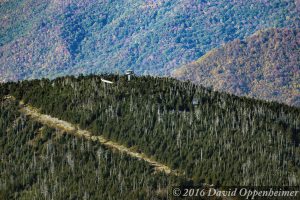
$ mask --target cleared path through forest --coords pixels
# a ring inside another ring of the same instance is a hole
[[[29,105],[25,105],[23,101],[19,101],[20,111],[24,114],[28,116],[35,121],[39,122],[42,124],[52,128],[58,129],[67,133],[78,137],[82,137],[88,140],[97,141],[108,148],[117,150],[126,154],[134,158],[141,160],[143,160],[153,167],[156,172],[161,172],[178,176],[184,175],[175,170],[173,170],[168,166],[158,162],[144,154],[136,152],[125,146],[109,140],[101,136],[95,136],[90,132],[86,130],[83,130],[74,125],[73,124],[45,114],[40,113],[37,109]],[[221,199],[227,200],[232,198],[221,195]],[[203,186],[213,188],[213,185],[203,183]],[[4,98],[8,99],[17,100],[12,96],[7,96]],[[216,191],[220,191],[217,188]]]
[[[95,136],[90,132],[86,130],[83,130],[74,125],[70,123],[48,115],[40,113],[37,109],[31,106],[26,105],[21,101],[19,103],[20,107],[20,111],[34,120],[39,122],[52,128],[55,128],[63,131],[69,134],[85,138],[85,139],[99,142],[103,145],[109,148],[114,149],[127,154],[132,157],[143,160],[153,166],[156,172],[163,172],[169,174],[180,175],[179,173],[173,170],[168,166],[158,162],[150,158],[146,155],[142,153],[135,152],[129,148],[125,147],[125,146],[109,140],[101,136]],[[16,99],[10,96],[9,98]]]

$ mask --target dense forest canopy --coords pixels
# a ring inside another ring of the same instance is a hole
[[[3,84],[1,86],[1,96],[9,94],[37,108],[43,113],[77,124],[83,129],[89,130],[96,135],[100,135],[123,144],[128,147],[143,152],[159,161],[185,173],[185,177],[191,178],[196,185],[204,182],[220,185],[299,185],[300,173],[299,169],[300,159],[299,138],[300,130],[300,109],[281,104],[261,101],[217,92],[186,82],[180,82],[170,78],[136,77],[128,83],[126,76],[108,75],[92,76],[64,77],[53,80],[46,79]],[[114,84],[108,84],[101,82],[101,77],[114,82]]]
[[[81,199],[85,200],[90,199],[105,199],[109,200],[122,199],[141,199],[166,198],[168,190],[171,185],[180,185],[183,180],[172,176],[167,176],[162,173],[153,173],[153,169],[148,165],[140,160],[133,159],[123,154],[117,153],[105,148],[98,143],[89,141],[62,133],[58,130],[53,129],[35,122],[27,117],[19,113],[17,104],[1,98],[0,107],[0,157],[1,161],[0,168],[0,200],[19,199]]]
[[[11,1],[0,1],[0,81],[18,80],[31,78],[54,77],[71,74],[110,72],[123,71],[128,68],[132,68],[139,74],[168,75],[173,69],[197,59],[213,48],[238,38],[242,39],[263,28],[278,27],[299,28],[299,6],[296,0],[158,0],[107,0],[103,1],[93,0],[78,0],[66,1],[44,0],[15,0]]]

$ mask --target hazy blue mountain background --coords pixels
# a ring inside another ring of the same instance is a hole
[[[299,27],[299,1],[289,0],[217,0],[208,1],[204,0],[133,0],[129,1],[121,0],[38,0],[0,0],[0,81],[17,80],[31,78],[52,77],[69,74],[111,72],[122,72],[129,67],[139,74],[169,75],[171,71],[185,64],[197,59],[213,48],[238,38],[242,39],[258,30],[270,27],[287,27],[292,28]]]

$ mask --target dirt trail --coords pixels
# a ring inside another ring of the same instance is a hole
[[[66,132],[66,133],[85,138],[85,139],[95,141],[99,141],[103,145],[112,149],[115,149],[119,151],[127,154],[132,157],[142,160],[146,161],[148,163],[153,166],[156,172],[163,172],[167,174],[180,175],[177,171],[173,170],[168,166],[158,162],[149,157],[142,153],[135,152],[132,150],[122,145],[112,141],[108,140],[102,136],[95,136],[90,132],[86,130],[83,130],[72,124],[68,122],[52,117],[48,115],[42,114],[35,108],[31,106],[26,105],[21,101],[19,103],[20,107],[20,111],[34,120],[39,122],[52,128],[59,129]],[[6,97],[8,98],[15,99],[14,97]]]

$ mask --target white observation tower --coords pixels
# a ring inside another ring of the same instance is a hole
[[[126,74],[128,78],[128,82],[129,81],[131,80],[131,76],[135,75],[134,74],[133,70],[126,70],[126,71],[125,75]]]

